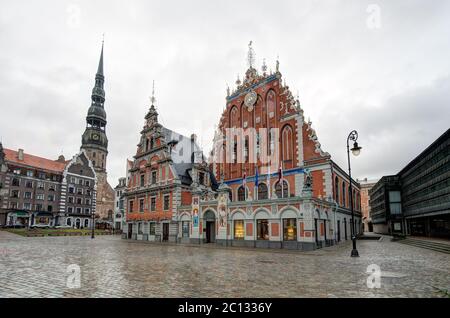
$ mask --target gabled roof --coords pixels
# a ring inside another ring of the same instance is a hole
[[[23,166],[59,173],[62,173],[69,161],[57,161],[37,156],[25,153],[23,155],[23,160],[19,160],[19,155],[18,151],[13,150],[5,148],[3,149],[5,156],[5,160],[7,163],[11,163]]]

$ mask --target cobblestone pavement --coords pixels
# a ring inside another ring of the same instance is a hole
[[[45,237],[27,238],[0,231],[0,297],[442,297],[434,288],[450,289],[450,255],[392,242],[386,237],[381,241],[357,241],[361,258],[349,258],[351,242],[311,252],[295,252],[195,247],[176,245],[149,244],[122,240],[118,237],[100,236],[93,240],[88,237]],[[378,264],[382,271],[380,289],[369,289],[366,282],[369,275],[366,271],[369,264]],[[72,282],[66,266],[77,264],[81,270],[81,288],[67,288],[67,281]]]

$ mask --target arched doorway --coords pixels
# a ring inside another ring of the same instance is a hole
[[[214,213],[210,210],[204,213],[203,219],[205,226],[205,242],[208,243],[215,243],[216,237],[216,218]]]
[[[76,223],[75,224],[77,229],[80,229],[81,224],[81,220],[80,219],[76,219]]]

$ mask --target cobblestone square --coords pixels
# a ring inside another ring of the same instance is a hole
[[[152,244],[122,240],[118,237],[100,236],[93,240],[89,237],[57,237],[27,238],[0,231],[0,297],[203,297],[442,297],[435,288],[448,289],[450,285],[450,255],[392,242],[386,236],[380,241],[357,241],[361,258],[349,258],[351,242],[311,252],[256,250]],[[375,264],[381,267],[381,287],[372,289],[367,287],[367,266]],[[81,273],[80,288],[69,288],[67,284],[71,273],[67,271],[70,264],[79,265]]]

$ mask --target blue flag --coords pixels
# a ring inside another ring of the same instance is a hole
[[[258,187],[259,183],[259,179],[258,166],[256,166],[255,182],[256,187]]]

